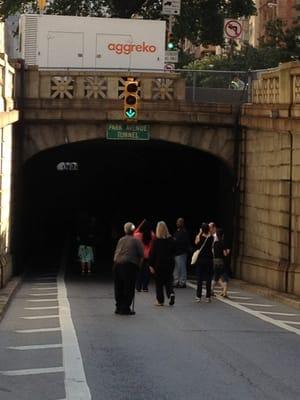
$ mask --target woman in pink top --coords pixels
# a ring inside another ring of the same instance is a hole
[[[136,290],[140,293],[142,289],[144,292],[148,292],[148,287],[150,279],[149,262],[149,255],[152,244],[154,239],[155,239],[155,235],[151,229],[151,225],[145,218],[134,233],[134,237],[138,238],[143,243],[144,249],[144,258],[143,263],[138,273],[137,277],[136,286]]]

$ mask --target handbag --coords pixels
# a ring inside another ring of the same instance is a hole
[[[195,265],[200,254],[200,253],[204,247],[206,242],[208,238],[207,236],[204,242],[200,248],[194,251],[194,252],[191,259],[191,265]]]

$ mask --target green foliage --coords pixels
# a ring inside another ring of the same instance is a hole
[[[103,0],[98,0],[91,2],[92,1],[72,0],[73,1],[65,0],[55,0],[47,7],[46,12],[48,14],[62,15],[79,16],[103,16],[104,12],[104,8],[103,7],[105,3]]]
[[[285,49],[289,51],[293,51],[297,52],[300,47],[300,24],[295,21],[294,25],[288,29],[286,23],[282,19],[276,18],[278,19],[270,20],[266,25],[266,33],[264,38],[261,38],[260,43],[262,47],[268,46],[267,47],[271,46]]]
[[[209,69],[231,71],[243,71],[261,69],[276,67],[281,62],[285,62],[290,61],[300,56],[299,49],[293,51],[283,48],[270,47],[265,46],[259,48],[255,48],[251,46],[244,46],[243,50],[231,57],[223,56],[209,56],[199,60],[195,60],[186,65],[184,68],[192,70],[205,70]]]

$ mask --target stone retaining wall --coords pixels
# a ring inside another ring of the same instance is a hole
[[[262,74],[252,85],[253,103],[244,106],[241,121],[244,128],[242,136],[240,166],[241,179],[240,194],[240,223],[241,224],[239,254],[236,273],[238,278],[274,289],[300,295],[300,253],[298,249],[300,242],[300,102],[300,63],[290,63],[281,65],[278,69]]]

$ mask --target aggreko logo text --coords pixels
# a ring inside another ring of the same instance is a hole
[[[155,45],[147,44],[143,41],[142,44],[131,44],[113,43],[109,43],[107,48],[111,51],[113,51],[117,54],[129,54],[133,52],[152,53],[156,52],[157,47]]]

